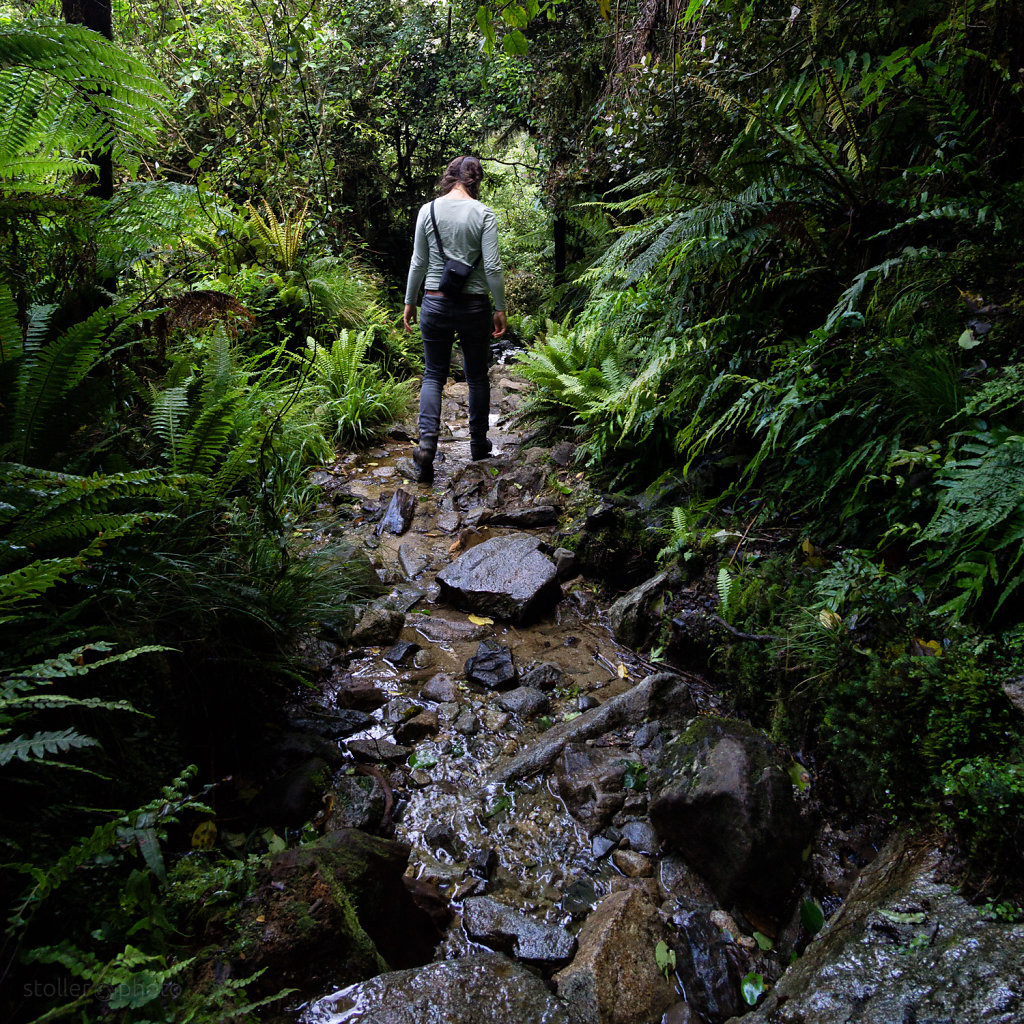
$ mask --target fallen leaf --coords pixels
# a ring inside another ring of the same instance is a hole
[[[629,674],[627,669],[624,664],[620,663],[617,668],[617,674],[620,679],[625,679],[629,678]]]
[[[836,631],[842,628],[843,623],[841,617],[834,611],[827,609],[823,609],[819,612],[818,619],[822,626],[829,630]]]
[[[474,614],[470,614],[467,620],[476,625],[494,625],[494,620],[490,618],[482,616],[478,616]]]
[[[213,820],[207,820],[199,823],[192,833],[191,842],[192,849],[203,849],[208,850],[213,848],[215,844],[217,836],[217,827]]]

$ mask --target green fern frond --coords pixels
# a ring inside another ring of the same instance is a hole
[[[16,758],[24,762],[32,760],[51,760],[50,755],[65,753],[69,751],[98,745],[94,738],[82,734],[71,728],[59,731],[37,732],[31,736],[19,736],[11,740],[4,740],[0,730],[0,766],[4,766]]]

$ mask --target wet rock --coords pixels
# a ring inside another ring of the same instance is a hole
[[[475,624],[465,620],[455,620],[436,615],[410,615],[407,619],[407,624],[428,640],[436,642],[465,641],[480,640],[493,634],[493,626]]]
[[[571,1008],[573,1024],[651,1024],[678,998],[674,988],[659,971],[653,952],[658,942],[666,937],[654,907],[638,892],[631,890],[606,896],[584,924],[579,936],[579,950],[572,964],[555,975],[559,997]]]
[[[379,537],[386,531],[400,536],[409,529],[415,513],[416,503],[415,497],[399,487],[394,493],[383,517],[374,532]]]
[[[370,762],[387,763],[397,765],[404,764],[412,751],[410,747],[397,744],[385,739],[350,740],[346,745],[351,754],[359,760]]]
[[[417,969],[392,972],[350,987],[318,1001],[302,1014],[302,1024],[382,1024],[480,1024],[491,1021],[507,1024],[569,1024],[567,1010],[548,990],[543,981],[525,968],[498,954],[481,954],[437,963]]]
[[[577,698],[576,705],[577,710],[582,713],[593,709],[599,706],[600,702],[594,697],[590,695],[582,695]]]
[[[408,778],[408,784],[412,787],[418,789],[426,788],[434,781],[432,777],[427,771],[418,768],[410,771]]]
[[[607,824],[621,808],[625,799],[625,792],[623,786],[625,767],[621,754],[601,748],[591,748],[579,742],[565,745],[556,765],[555,779],[558,792],[572,815],[593,832]]]
[[[1020,953],[1024,939],[1024,923],[1008,924],[984,919],[976,908],[969,905],[949,881],[944,850],[926,842],[897,834],[864,871],[847,901],[777,984],[759,1009],[742,1020],[748,1024],[841,1024],[854,1019],[863,1024],[890,1024],[895,1021],[939,1024],[1016,1024],[1021,1018],[1024,966]]]
[[[426,710],[420,712],[402,723],[395,729],[395,737],[400,743],[411,744],[430,736],[436,735],[439,729],[438,717],[436,711]]]
[[[698,607],[681,609],[677,617],[673,618],[671,624],[672,628],[671,651],[674,656],[687,662],[699,661],[707,655],[714,643],[713,623],[705,609]]]
[[[599,859],[608,855],[616,846],[616,841],[604,835],[597,835],[592,839],[591,846],[591,850],[594,857]]]
[[[366,711],[374,711],[388,702],[388,695],[371,681],[357,678],[347,677],[336,692],[335,697],[336,702],[342,709],[352,709]]]
[[[450,510],[441,513],[437,518],[436,523],[437,529],[444,533],[451,534],[458,530],[461,524],[461,515],[456,511]]]
[[[399,567],[407,579],[413,580],[426,570],[430,562],[430,553],[414,543],[405,542],[400,545],[398,552]]]
[[[802,851],[810,838],[811,826],[784,765],[790,758],[750,725],[734,720],[710,717],[698,719],[666,745],[650,789],[655,793],[650,806],[651,821],[661,838],[705,876],[724,904],[736,902],[771,914],[783,913],[802,865]]]
[[[528,719],[548,708],[549,701],[546,695],[540,690],[533,687],[522,686],[499,695],[494,699],[498,706],[516,715],[521,719]]]
[[[327,738],[314,731],[290,730],[273,739],[273,750],[282,763],[293,763],[299,759],[320,758],[332,765],[338,765],[341,755],[337,742]]]
[[[598,901],[598,894],[594,879],[584,875],[573,880],[562,895],[561,908],[575,918],[591,911]]]
[[[458,691],[456,681],[449,675],[445,673],[438,673],[430,678],[420,690],[420,696],[424,699],[439,703],[453,702],[457,699]]]
[[[674,1004],[667,1010],[660,1024],[706,1024],[706,1019],[695,1010],[688,1002],[681,1001]]]
[[[375,721],[367,712],[350,709],[337,711],[319,710],[311,714],[290,719],[289,723],[293,728],[313,732],[326,739],[336,740],[368,728]]]
[[[494,733],[500,732],[504,730],[510,720],[510,716],[507,712],[503,712],[488,707],[484,709],[484,723],[488,731]]]
[[[554,563],[538,550],[540,542],[537,538],[524,534],[513,534],[508,536],[491,538],[467,551],[437,575],[443,600],[489,616],[520,622],[536,617],[557,601],[560,591]]]
[[[521,685],[546,691],[553,689],[561,685],[565,675],[558,665],[549,662],[545,662],[531,667],[520,675]]]
[[[615,601],[608,612],[609,623],[617,640],[630,647],[639,648],[656,632],[661,614],[659,605],[664,591],[678,588],[683,581],[678,569],[670,568],[659,573]]]
[[[420,649],[419,645],[410,641],[399,641],[383,653],[383,659],[396,667],[408,667],[413,661],[416,654]]]
[[[491,525],[507,526],[524,529],[535,528],[557,524],[560,511],[558,507],[551,505],[537,505],[517,508],[511,507],[495,511],[488,520]]]
[[[644,723],[637,729],[632,742],[633,747],[637,749],[643,749],[649,746],[660,734],[660,722],[653,721]]]
[[[394,643],[398,638],[405,623],[405,616],[402,612],[375,606],[367,609],[360,618],[352,634],[352,645],[367,646],[383,646]]]
[[[476,735],[481,730],[481,724],[479,718],[470,709],[463,709],[459,714],[454,723],[453,727],[455,731],[465,736],[469,736]]]
[[[517,672],[510,649],[493,641],[482,641],[479,646],[477,653],[465,663],[465,672],[468,679],[490,689],[498,689],[511,687],[516,682]]]
[[[617,869],[628,878],[650,878],[653,873],[653,866],[649,858],[633,850],[619,849],[612,854],[612,861]]]
[[[342,775],[334,785],[332,804],[325,831],[329,832],[344,828],[353,828],[374,832],[381,824],[386,809],[386,793],[380,781],[372,776]]]
[[[470,938],[503,952],[507,952],[519,960],[538,965],[551,966],[568,963],[576,948],[576,940],[562,928],[535,920],[520,913],[517,909],[486,896],[468,898],[463,905],[463,927]]]
[[[642,821],[630,821],[623,824],[621,828],[625,841],[629,844],[630,848],[641,853],[650,854],[656,853],[660,845],[659,839],[654,829],[649,823]]]
[[[244,907],[239,937],[246,971],[269,970],[247,992],[277,991],[284,985],[323,983],[329,978],[352,980],[369,977],[391,964],[409,966],[429,959],[440,935],[432,920],[415,906],[402,882],[410,848],[396,842],[352,829],[343,829],[267,858],[256,871],[256,888]]]
[[[565,581],[573,578],[578,573],[577,566],[577,558],[576,553],[566,548],[560,547],[554,550],[552,557],[555,564],[558,577],[560,581]]]
[[[490,878],[498,866],[499,860],[497,852],[490,848],[472,848],[467,851],[466,860],[469,870],[480,877],[485,879]]]
[[[746,1007],[741,994],[741,981],[751,966],[747,954],[735,942],[732,935],[714,923],[707,908],[682,909],[672,919],[677,931],[669,943],[676,956],[676,968],[691,1004],[712,1020],[720,1020],[725,1016],[742,1013]]]
[[[598,707],[568,722],[562,722],[543,733],[531,746],[492,771],[488,779],[491,783],[503,783],[532,776],[552,765],[568,743],[585,741],[625,725],[635,725],[647,718],[659,718],[667,722],[679,716],[695,714],[696,709],[685,680],[671,673],[657,673],[646,678],[625,692],[604,702]]]

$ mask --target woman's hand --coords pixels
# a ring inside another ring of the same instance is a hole
[[[416,306],[407,303],[404,307],[403,318],[404,329],[408,332],[413,332],[416,319]]]
[[[507,327],[506,315],[504,311],[494,311],[493,316],[494,330],[491,337],[500,338],[505,334]]]

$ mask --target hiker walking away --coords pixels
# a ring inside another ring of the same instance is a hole
[[[419,318],[425,366],[419,402],[418,443],[411,459],[398,460],[399,471],[416,482],[432,482],[439,433],[442,391],[449,374],[452,346],[457,335],[460,342],[469,393],[470,452],[473,460],[486,458],[493,448],[487,437],[490,399],[488,372],[490,337],[501,338],[506,330],[504,279],[498,247],[496,215],[478,200],[483,171],[479,158],[464,155],[451,162],[440,180],[437,199],[420,207],[415,227],[414,246],[407,282],[403,320],[405,329],[411,333],[416,319],[416,303],[421,285],[425,287]],[[493,315],[489,295],[494,299]]]

